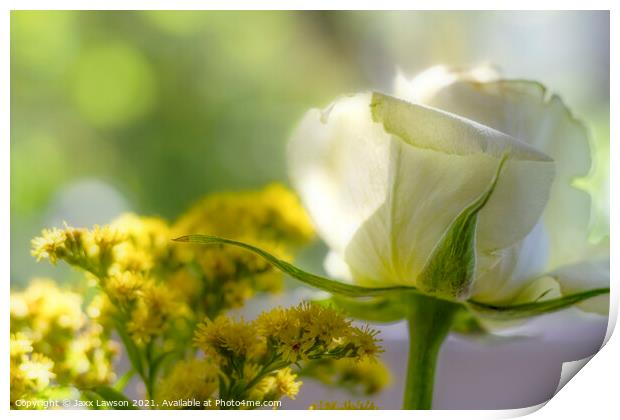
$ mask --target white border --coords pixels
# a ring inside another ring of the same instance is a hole
[[[610,320],[605,346],[579,374],[579,379],[571,381],[540,411],[535,407],[518,410],[488,411],[472,411],[392,412],[397,415],[403,414],[410,418],[444,418],[476,419],[516,417],[536,411],[531,417],[536,419],[559,418],[566,419],[609,418],[618,412],[617,381],[620,363],[616,355],[620,354],[620,339],[610,336],[617,319],[619,290],[616,261],[612,260],[611,269],[612,290]],[[0,373],[3,389],[8,395],[9,383],[8,339],[9,323],[8,310],[9,305],[10,247],[10,180],[10,77],[9,72],[10,46],[9,9],[82,9],[85,3],[77,1],[56,1],[53,5],[43,1],[8,1],[4,2],[0,40],[4,59],[0,69],[0,77],[2,136],[0,159],[0,265],[2,271],[3,293],[1,297],[2,319],[2,358]],[[296,2],[281,0],[262,1],[236,0],[213,2],[182,0],[174,2],[158,0],[149,1],[129,0],[88,1],[90,8],[103,10],[108,9],[126,10],[133,9],[228,9],[270,9],[373,10],[391,9],[396,10],[462,10],[465,2],[453,1],[435,1],[431,2],[382,0],[382,2],[362,0],[353,1],[321,0]],[[562,1],[522,0],[518,2],[474,1],[467,2],[468,10],[577,10],[584,9],[611,10],[611,75],[617,74],[617,25],[619,20],[612,1],[591,0],[587,2]],[[114,415],[113,412],[93,411],[86,412],[69,411],[43,412],[51,418],[89,415],[93,417]],[[254,411],[249,415],[253,418],[263,418],[275,416],[289,416],[291,411]],[[611,120],[611,156],[617,156],[617,123]],[[616,115],[617,85],[613,76],[611,82],[611,115]],[[161,411],[148,412],[132,412],[133,417],[163,418],[169,414]],[[358,411],[354,413],[340,411],[335,415],[360,417],[375,416],[376,412]],[[212,412],[199,415],[243,417],[243,412]],[[620,169],[611,163],[611,189],[615,187]],[[610,204],[610,214],[619,209],[617,196],[612,189]],[[10,416],[30,418],[40,413],[11,411]],[[610,235],[616,239],[618,232],[616,218],[610,220]],[[305,418],[318,416],[314,411],[299,411],[294,414]],[[191,412],[175,412],[174,416],[195,417],[197,413]],[[612,241],[610,255],[620,255],[617,248]],[[8,404],[1,409],[9,411]],[[325,417],[330,412],[322,412]]]

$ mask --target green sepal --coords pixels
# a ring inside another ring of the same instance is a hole
[[[531,317],[545,314],[563,309],[590,298],[609,293],[609,288],[599,288],[573,294],[567,295],[557,298],[543,301],[510,305],[496,305],[483,303],[470,300],[466,303],[468,307],[482,316],[498,320],[508,320]]]
[[[289,263],[278,258],[266,251],[252,245],[238,241],[207,235],[202,235],[196,234],[192,235],[183,236],[174,240],[178,242],[185,242],[199,244],[228,244],[246,249],[264,258],[274,266],[283,272],[300,281],[310,286],[332,293],[349,297],[366,297],[379,296],[396,292],[415,292],[416,288],[405,286],[399,286],[375,288],[363,287],[344,283],[309,273]]]
[[[469,297],[474,277],[476,265],[476,251],[475,246],[476,230],[479,211],[486,205],[496,186],[507,156],[504,156],[500,161],[495,174],[487,190],[459,214],[444,234],[433,251],[427,263],[416,282],[416,286],[423,292],[432,296],[447,299],[465,299]]]

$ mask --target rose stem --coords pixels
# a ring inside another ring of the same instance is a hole
[[[457,304],[432,298],[417,295],[411,297],[408,313],[409,345],[409,351],[403,407],[405,409],[432,409],[435,370],[440,348],[449,331],[454,314],[458,308]]]

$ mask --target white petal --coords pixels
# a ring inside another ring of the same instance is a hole
[[[583,262],[562,267],[548,274],[556,279],[560,285],[562,295],[576,293],[598,288],[608,288],[610,281],[610,264],[609,259],[601,259],[603,260]],[[585,301],[576,305],[585,311],[606,315],[609,310],[609,294],[605,294]]]
[[[380,95],[372,105],[376,118],[379,113],[383,123],[372,121],[370,93],[339,99],[324,113],[314,110],[308,113],[295,132],[289,145],[289,166],[291,178],[321,235],[333,251],[347,263],[356,281],[367,284],[414,284],[434,247],[455,217],[487,189],[503,155],[507,153],[509,157],[494,193],[479,216],[478,247],[481,252],[488,252],[511,245],[523,239],[534,226],[544,207],[553,175],[553,163],[545,155],[510,137],[482,125],[433,109],[410,104]]]
[[[353,276],[348,266],[336,252],[330,251],[325,258],[324,263],[324,268],[326,272],[331,278],[340,280],[347,283],[353,283]]]
[[[590,198],[587,193],[572,186],[573,179],[587,175],[591,165],[590,152],[586,130],[571,114],[559,97],[552,95],[540,84],[534,82],[498,80],[476,77],[470,72],[456,72],[443,68],[441,82],[430,83],[428,74],[424,73],[412,80],[408,91],[406,81],[397,82],[398,95],[466,117],[510,135],[528,143],[552,157],[556,163],[556,177],[551,192],[548,206],[543,216],[550,238],[551,252],[549,266],[553,267],[579,261],[588,247],[587,241],[590,218]]]
[[[543,274],[548,261],[548,237],[540,221],[529,234],[521,241],[511,246],[495,252],[487,253],[479,253],[478,269],[472,295],[477,301],[489,303],[504,303],[514,301],[523,291],[523,284],[529,282]]]

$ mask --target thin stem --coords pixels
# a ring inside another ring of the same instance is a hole
[[[445,301],[417,295],[411,295],[408,307],[409,352],[403,408],[425,410],[432,408],[435,372],[438,354],[442,344],[448,333],[458,305]]]

